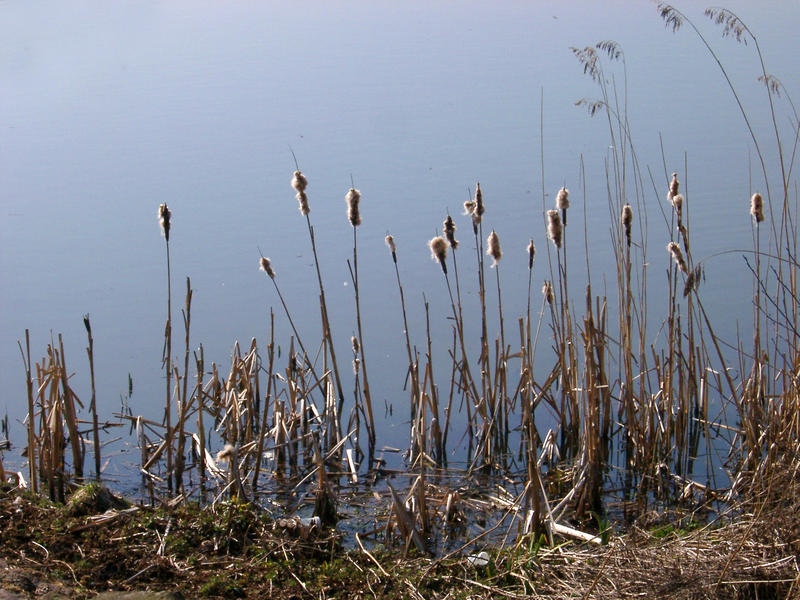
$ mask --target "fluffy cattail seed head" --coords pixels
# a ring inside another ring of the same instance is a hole
[[[458,246],[459,242],[455,238],[455,233],[456,227],[452,217],[448,215],[443,224],[445,236],[451,248],[455,250]]]
[[[393,260],[396,264],[397,260],[396,253],[396,247],[394,239],[392,235],[387,235],[385,238],[385,242],[387,246],[390,250],[392,254]]]
[[[305,191],[298,191],[296,197],[299,203],[299,209],[301,213],[305,216],[309,214],[310,208],[308,202],[308,198]]]
[[[556,206],[559,210],[564,211],[568,209],[570,205],[568,196],[569,192],[564,186],[557,192],[556,202]]]
[[[296,191],[301,192],[305,191],[307,184],[307,180],[300,170],[296,170],[291,181],[291,185]]]
[[[631,233],[633,214],[632,208],[629,204],[623,206],[621,217],[621,223],[623,227],[627,242],[627,245],[630,249],[631,243]]]
[[[444,238],[440,236],[437,236],[429,241],[429,247],[431,251],[432,259],[440,263],[445,274],[447,274],[446,263],[447,243]]]
[[[271,279],[275,279],[275,273],[271,266],[271,262],[269,258],[265,257],[261,257],[259,262],[259,266],[260,270],[264,271]]]
[[[561,248],[562,242],[562,226],[560,214],[558,210],[549,210],[547,214],[548,216],[548,235],[557,248]]]
[[[688,274],[688,268],[685,261],[679,246],[674,242],[670,242],[667,246],[668,251],[672,257],[679,269],[686,274]]]
[[[474,214],[480,219],[485,212],[485,208],[482,197],[482,193],[479,181],[476,186],[476,189],[474,201],[475,204],[474,209]]]
[[[230,444],[226,444],[223,449],[218,452],[216,456],[216,462],[226,462],[232,459],[235,455],[235,447]]]
[[[550,281],[545,281],[542,288],[542,292],[546,302],[551,305],[553,304],[553,294],[552,285]]]
[[[357,337],[353,336],[351,336],[351,344],[354,355],[358,355],[360,347],[359,342]]]
[[[679,193],[679,182],[677,178],[677,173],[673,173],[672,178],[669,185],[668,198],[670,200]]]
[[[751,198],[750,213],[756,222],[759,223],[764,221],[763,199],[760,193],[754,193]]]
[[[158,214],[159,222],[162,229],[162,232],[167,242],[169,241],[170,228],[171,212],[167,206],[167,204],[159,204]]]
[[[472,215],[473,212],[475,207],[475,203],[472,201],[465,201],[463,207],[464,205],[464,213],[462,213],[466,216]]]
[[[493,258],[493,262],[492,267],[496,266],[499,262],[502,257],[502,251],[500,246],[499,237],[493,229],[487,240],[487,254]]]
[[[680,194],[673,194],[671,200],[671,202],[676,212],[679,225],[682,221],[682,209],[684,201],[684,197]]]
[[[345,197],[348,208],[348,218],[352,226],[357,228],[361,223],[361,219],[359,210],[360,192],[354,188],[351,188],[347,193]]]
[[[536,251],[534,243],[532,239],[531,239],[527,247],[528,257],[529,255],[529,270],[532,270],[533,265]]]

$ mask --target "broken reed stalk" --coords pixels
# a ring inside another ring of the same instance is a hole
[[[25,329],[25,349],[24,353],[21,344],[19,346],[25,368],[26,376],[26,393],[28,405],[27,426],[27,452],[29,467],[29,479],[34,493],[38,493],[39,489],[39,480],[37,470],[37,454],[39,450],[36,438],[35,429],[34,395],[31,365],[30,342],[30,336],[29,329]]]
[[[62,389],[65,420],[70,439],[70,444],[73,461],[73,469],[76,479],[83,480],[83,466],[84,454],[83,441],[78,429],[77,414],[75,403],[76,397],[69,385],[62,337],[60,333],[58,337],[60,357],[60,367],[59,372]]]
[[[204,413],[206,409],[205,406],[205,389],[203,384],[204,374],[204,350],[201,343],[197,352],[194,352],[197,376],[197,399],[198,403],[197,418],[197,438],[198,442],[197,455],[197,462],[199,473],[200,498],[204,504],[206,501],[206,477],[207,469],[206,458]]]
[[[433,454],[436,465],[441,467],[444,463],[444,449],[442,445],[442,433],[440,423],[439,402],[438,389],[435,383],[433,357],[429,304],[426,299],[425,307],[427,347],[426,358],[426,374],[425,379],[428,384],[428,393],[423,393],[420,398],[424,402],[426,397],[430,403],[431,417],[429,426],[428,447],[429,454]],[[422,459],[420,474],[424,482],[424,471],[425,461]],[[421,421],[421,427],[425,427],[424,421]],[[423,452],[427,450],[423,446]]]
[[[173,468],[173,437],[171,412],[171,389],[172,367],[172,355],[171,351],[172,341],[171,312],[171,267],[169,242],[171,225],[171,211],[166,204],[160,204],[158,211],[159,222],[165,239],[167,278],[167,313],[164,336],[165,341],[162,359],[162,365],[165,371],[165,418],[166,432],[165,437],[167,457],[167,471],[166,475],[169,494],[173,492],[173,482],[172,478]]]
[[[358,254],[357,233],[361,220],[359,207],[360,197],[360,192],[352,186],[345,196],[348,208],[348,218],[353,230],[353,258],[352,267],[348,260],[348,266],[354,290],[358,339],[360,348],[360,370],[362,382],[362,390],[367,419],[367,429],[369,448],[369,463],[371,468],[374,456],[376,436],[370,390],[368,378],[362,327],[358,265]]]
[[[270,326],[269,343],[267,349],[267,386],[261,418],[261,425],[258,437],[258,441],[252,479],[252,489],[255,491],[258,487],[258,482],[264,450],[265,439],[268,434],[267,426],[270,403],[273,402],[273,389],[275,348],[274,343],[274,312],[270,309]]]
[[[101,461],[101,450],[99,438],[99,429],[96,404],[95,372],[94,367],[94,350],[90,319],[88,313],[83,319],[88,338],[88,343],[87,352],[90,370],[91,395],[90,406],[90,411],[92,418],[92,424],[95,470],[95,476],[98,481],[100,480]]]
[[[191,304],[193,294],[189,277],[186,277],[186,288],[185,305],[182,313],[185,335],[184,340],[185,348],[182,387],[177,389],[178,393],[178,421],[177,444],[175,457],[174,490],[178,493],[183,492],[183,473],[185,466],[185,445],[186,441],[185,428],[188,407],[190,401],[187,396],[188,390],[190,346]],[[176,384],[179,377],[176,372]]]

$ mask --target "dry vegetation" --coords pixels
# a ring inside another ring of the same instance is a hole
[[[280,586],[282,597],[352,594],[410,597],[480,596],[734,598],[774,598],[798,595],[798,481],[800,430],[800,337],[798,333],[797,199],[791,197],[791,177],[800,129],[792,101],[775,76],[760,73],[775,131],[756,133],[723,65],[717,61],[740,107],[762,169],[764,193],[743,193],[740,205],[753,219],[752,248],[744,252],[753,290],[752,339],[731,341],[714,334],[714,315],[705,312],[702,283],[708,260],[692,255],[691,198],[681,192],[680,176],[641,171],[624,108],[628,100],[606,71],[618,68],[627,81],[623,50],[608,40],[573,52],[599,89],[599,100],[582,100],[592,115],[606,115],[612,147],[607,174],[611,245],[616,260],[615,297],[596,296],[590,283],[578,291],[568,273],[584,263],[567,252],[584,234],[566,188],[557,191],[555,207],[549,209],[542,189],[544,267],[532,239],[528,246],[528,312],[510,321],[503,311],[501,237],[483,230],[488,209],[479,184],[465,206],[471,249],[457,241],[455,220],[447,214],[441,235],[428,242],[448,293],[452,334],[445,361],[434,355],[426,303],[427,339],[413,341],[405,325],[410,422],[407,490],[383,483],[361,320],[358,239],[360,192],[353,187],[346,193],[347,217],[353,229],[353,257],[347,261],[353,283],[356,335],[349,341],[354,376],[342,369],[342,342],[332,333],[311,214],[308,181],[298,167],[292,179],[316,264],[320,333],[310,345],[282,294],[274,265],[266,256],[259,259],[293,332],[282,361],[276,356],[273,313],[267,343],[235,344],[227,374],[190,345],[192,289],[188,278],[182,315],[182,349],[173,353],[170,211],[165,204],[158,208],[166,249],[165,402],[163,419],[119,414],[137,432],[143,486],[154,508],[123,509],[83,522],[46,519],[62,527],[30,532],[25,522],[59,510],[6,490],[2,502],[3,554],[9,564],[27,560],[49,570],[66,562],[77,586],[86,591],[102,586],[177,585],[190,595],[256,595]],[[93,389],[89,420],[82,421],[60,339],[33,363],[27,341],[23,349],[28,391],[28,473],[2,475],[62,504],[72,482],[84,481],[85,438],[91,435],[96,476],[100,476],[100,432],[116,424],[98,422]],[[333,529],[353,485],[373,484],[378,506],[375,527],[344,553]],[[255,514],[255,498],[293,512],[312,489],[315,525]],[[440,544],[450,527],[481,510],[498,523],[446,547]],[[721,9],[707,15],[738,41],[751,41],[761,59],[758,41],[736,15]],[[452,484],[439,476],[457,439],[465,439],[469,465]],[[136,539],[113,573],[96,571],[112,540]],[[654,290],[667,295],[667,312],[655,344],[647,297]],[[680,11],[662,3],[658,12],[673,31],[689,25],[717,58],[699,30]],[[408,324],[397,239],[386,238],[396,276],[399,309]],[[642,211],[659,203],[664,226],[648,233]],[[497,546],[484,566],[465,556],[489,540]],[[402,561],[375,546],[381,541],[417,555]],[[761,147],[776,143],[779,169],[768,169]],[[725,448],[723,464],[697,462],[713,446]],[[539,301],[531,289],[535,269],[548,272]],[[648,282],[648,263],[666,269],[666,281]],[[627,524],[623,531],[607,530],[610,509]],[[557,426],[541,432],[536,415],[545,411]],[[477,306],[461,301],[466,286],[477,288]],[[92,331],[87,318],[89,364],[93,382]],[[485,505],[465,491],[471,487],[493,500]],[[728,481],[713,483],[708,473],[722,469]],[[180,506],[190,499],[208,506],[205,510]],[[665,510],[654,530],[653,507]],[[480,323],[476,340],[466,323]]]

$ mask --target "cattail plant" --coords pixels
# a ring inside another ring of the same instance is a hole
[[[761,318],[761,267],[760,236],[760,225],[764,220],[764,212],[763,199],[761,194],[756,192],[751,196],[750,207],[750,214],[754,224],[755,236],[756,282],[755,283],[754,346],[754,356],[756,361],[760,361],[761,347],[761,330],[760,326]]]
[[[329,353],[332,364],[332,370],[336,385],[339,401],[337,414],[341,415],[344,399],[344,394],[336,358],[335,349],[328,314],[327,304],[316,245],[314,230],[311,224],[309,215],[310,209],[307,196],[305,191],[307,187],[307,180],[298,167],[292,176],[291,185],[296,191],[301,213],[305,217],[313,254],[320,295],[320,309],[323,338],[327,343],[326,347]]]
[[[307,216],[310,211],[308,200],[305,190],[307,186],[307,180],[300,170],[296,170],[291,181],[291,185],[297,192],[296,197],[299,203],[299,210],[303,216]]]
[[[671,201],[676,213],[678,224],[679,229],[682,227],[683,223],[682,224],[684,198],[682,194],[676,194],[672,196]]]
[[[548,222],[548,236],[552,241],[557,249],[562,248],[562,231],[563,233],[561,218],[558,210],[550,210],[547,212]]]
[[[529,259],[528,265],[529,271],[533,271],[532,270],[534,263],[536,250],[535,245],[532,238],[526,248],[526,251],[528,255]]]
[[[396,244],[393,236],[388,234],[385,238],[385,243],[391,252],[394,264],[397,264],[397,253]]]
[[[309,355],[295,326],[294,321],[278,284],[276,274],[268,257],[261,256],[259,260],[259,269],[265,273],[272,282],[293,332],[296,339],[304,356],[304,360],[311,370],[315,378],[314,368],[309,359]]]
[[[680,186],[679,182],[677,178],[677,173],[672,173],[672,177],[669,183],[667,196],[667,200],[672,203],[674,196],[678,195]]]
[[[454,326],[454,352],[456,344],[460,349],[460,361],[453,361],[453,377],[457,372],[460,378],[462,391],[472,395],[474,402],[478,402],[480,396],[473,380],[467,357],[466,341],[464,334],[463,308],[461,299],[457,252],[459,241],[455,238],[456,224],[449,213],[443,223],[443,231],[451,251],[456,293],[454,299],[448,276],[446,280],[453,313]],[[464,202],[465,214],[473,217],[473,225],[479,228],[481,217],[485,210],[481,193],[478,189],[475,199]],[[451,392],[448,401],[447,418],[441,444],[442,449],[446,443],[450,417],[450,408],[452,404],[455,380],[451,380]],[[473,430],[471,402],[467,400],[466,404],[469,441],[469,452],[471,452],[473,437]],[[473,212],[480,213],[477,217]],[[478,238],[476,234],[476,243]]]
[[[455,235],[456,227],[454,221],[450,215],[448,214],[443,224],[443,230],[448,243],[451,249],[455,250],[458,246],[459,242],[456,240]]]
[[[431,252],[431,259],[439,263],[445,276],[447,275],[447,267],[446,263],[447,251],[448,246],[446,240],[440,236],[436,236],[429,241],[428,245]]]
[[[165,438],[167,455],[167,476],[169,493],[172,493],[173,489],[172,475],[173,471],[173,435],[171,419],[171,396],[172,356],[171,352],[172,338],[171,315],[171,279],[170,246],[171,212],[166,203],[158,205],[158,218],[165,241],[166,249],[167,279],[167,315],[165,329],[165,342],[162,363],[165,370],[166,387],[165,410],[165,416],[166,434]]]
[[[755,223],[758,224],[764,221],[764,216],[763,199],[760,193],[754,193],[751,198],[750,209],[750,213]]]
[[[275,273],[271,265],[271,259],[262,256],[259,260],[259,269],[266,273],[269,278],[274,281],[275,279]]]
[[[400,277],[398,263],[396,242],[392,235],[385,236],[385,242],[391,253],[399,292],[407,354],[409,373],[411,384],[410,419],[413,424],[415,419],[416,409],[420,401],[419,365],[412,348],[408,323],[404,292]]]
[[[570,205],[569,198],[569,194],[568,190],[563,186],[558,192],[556,198],[556,205],[557,209],[561,211],[562,218],[564,226],[568,225],[567,224],[567,210]]]
[[[486,310],[486,293],[483,248],[482,219],[486,211],[480,183],[477,182],[474,196],[472,200],[464,205],[466,210],[471,217],[475,241],[481,314],[481,342],[480,346],[481,382],[480,395],[476,395],[475,400],[478,404],[478,409],[487,425],[489,422],[489,417],[485,406],[490,394],[492,375],[491,371]],[[490,449],[487,443],[488,439],[484,435],[484,440],[476,447],[477,452],[484,452],[483,462],[485,467],[491,464],[488,454]],[[470,468],[475,465],[479,457],[477,453]]]
[[[476,185],[476,191],[471,206],[471,213],[473,225],[476,235],[478,232],[478,228],[482,221],[482,217],[485,212],[485,206],[484,204],[480,184],[479,181]]]
[[[545,281],[542,288],[542,293],[545,301],[548,305],[552,305],[554,300],[552,285],[550,281]]]
[[[688,275],[689,271],[680,248],[676,242],[670,242],[667,246],[667,250],[673,259],[675,263],[679,270]]]
[[[633,214],[632,207],[628,204],[623,206],[621,217],[621,223],[626,239],[628,249],[631,247],[631,235]]]
[[[360,358],[358,350],[354,345],[354,352],[359,363],[362,382],[363,399],[366,411],[367,421],[367,430],[369,445],[369,461],[371,466],[375,447],[376,435],[366,361],[363,338],[362,320],[360,306],[360,299],[357,234],[358,228],[361,224],[359,205],[361,196],[359,191],[352,186],[345,195],[347,207],[347,217],[353,229],[353,261],[350,272],[354,290],[357,326],[358,342],[360,346]]]
[[[490,266],[493,268],[498,265],[502,255],[502,251],[500,246],[499,237],[495,231],[493,230],[487,240],[487,254],[493,258],[493,264]]]

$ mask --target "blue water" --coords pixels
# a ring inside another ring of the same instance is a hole
[[[615,293],[604,170],[611,144],[603,115],[591,118],[574,101],[599,94],[569,50],[613,38],[626,52],[630,127],[644,174],[649,226],[651,301],[656,308],[664,294],[668,232],[658,209],[666,190],[659,134],[668,171],[679,171],[688,191],[696,258],[727,249],[753,247],[747,199],[761,184],[749,135],[720,71],[693,31],[667,31],[651,3],[637,2],[227,2],[3,2],[0,10],[0,411],[9,415],[12,442],[22,444],[26,385],[17,343],[29,327],[35,361],[54,334],[63,333],[75,390],[89,399],[83,314],[92,315],[100,418],[111,418],[133,378],[132,412],[160,419],[163,396],[161,353],[165,313],[164,243],[156,223],[156,206],[165,201],[174,212],[171,245],[176,305],[181,305],[185,275],[194,287],[192,345],[204,344],[207,363],[216,360],[225,373],[233,341],[265,340],[270,306],[276,310],[279,342],[288,346],[288,328],[270,282],[256,269],[260,250],[270,258],[306,340],[316,339],[319,323],[316,286],[307,234],[289,183],[294,166],[291,147],[309,181],[309,198],[341,362],[349,362],[349,337],[356,328],[347,264],[353,242],[343,199],[352,179],[362,192],[359,260],[369,374],[376,404],[393,406],[394,417],[382,424],[379,443],[403,448],[408,444],[407,414],[402,319],[385,234],[395,235],[415,344],[424,344],[423,293],[431,303],[435,350],[443,354],[450,340],[449,305],[439,267],[430,261],[426,241],[439,231],[448,210],[455,216],[478,180],[488,207],[483,227],[498,230],[505,255],[500,266],[509,339],[517,341],[516,317],[524,313],[527,277],[525,247],[532,236],[539,250],[534,290],[548,277],[541,191],[545,187],[548,209],[561,184],[572,189],[573,289],[584,289],[583,216],[584,197],[594,292]],[[794,55],[800,3],[728,3],[759,36],[768,66],[795,98],[800,90]],[[754,48],[723,39],[693,2],[682,7],[720,53],[770,157],[775,154]],[[711,313],[722,314],[718,329],[733,341],[737,323],[750,332],[750,295],[740,254],[710,260],[704,296]],[[457,218],[465,261],[472,247],[467,218]],[[624,86],[619,64],[608,71],[609,85]],[[474,270],[464,289],[474,303]],[[581,158],[586,168],[587,189],[580,187]],[[654,342],[660,325],[656,315],[650,325]],[[778,101],[780,119],[787,122],[786,104]],[[650,166],[658,190],[654,193],[646,169]],[[544,185],[539,164],[544,145]]]

